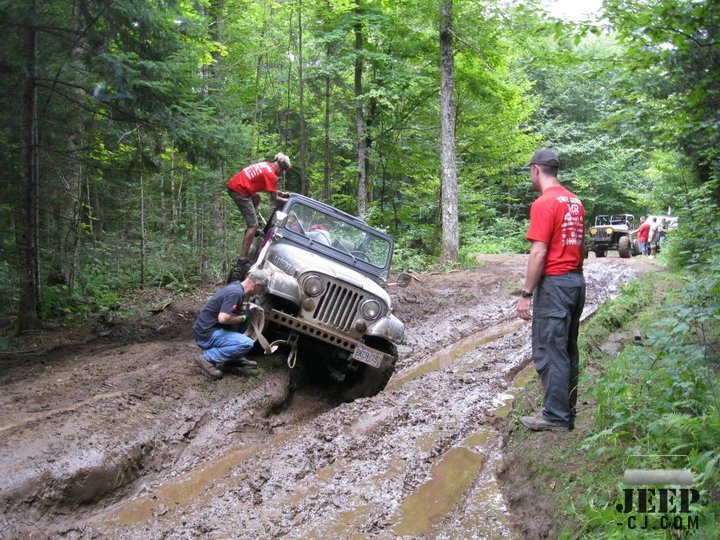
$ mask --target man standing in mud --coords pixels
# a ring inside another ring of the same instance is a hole
[[[533,190],[542,192],[530,208],[530,224],[526,237],[531,243],[531,247],[524,287],[517,305],[517,315],[524,320],[532,320],[532,352],[534,363],[544,389],[543,408],[538,416],[521,418],[521,424],[532,430],[551,430],[566,431],[574,428],[579,370],[579,353],[577,343],[580,319],[585,301],[585,281],[582,273],[584,234],[584,208],[580,199],[560,184],[556,176],[561,163],[551,149],[545,148],[535,152],[530,162],[530,174]],[[531,315],[531,303],[534,296],[534,302]]]

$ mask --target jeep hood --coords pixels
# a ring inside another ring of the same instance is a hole
[[[357,287],[384,300],[389,307],[391,304],[390,297],[383,288],[360,272],[337,262],[324,255],[309,251],[300,247],[285,243],[272,245],[266,260],[290,275],[296,277],[308,271],[314,271]]]

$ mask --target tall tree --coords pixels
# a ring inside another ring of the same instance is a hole
[[[40,290],[39,261],[39,190],[38,124],[37,63],[38,21],[35,0],[30,0],[23,15],[22,30],[25,55],[22,116],[20,145],[22,156],[22,200],[19,206],[19,217],[16,223],[17,231],[16,240],[20,250],[20,266],[21,270],[20,297],[18,308],[17,327],[20,332],[36,328],[39,323]]]
[[[362,11],[362,0],[356,0],[356,8],[355,13],[356,19],[354,27],[355,42],[354,87],[357,139],[358,181],[357,200],[358,214],[361,218],[365,217],[367,210],[367,153],[363,95],[363,34]]]
[[[440,91],[441,126],[441,187],[442,229],[443,235],[441,257],[441,264],[457,262],[459,249],[458,206],[457,175],[455,148],[455,69],[453,45],[453,0],[440,0],[440,74],[441,78]]]

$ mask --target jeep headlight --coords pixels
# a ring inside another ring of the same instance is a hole
[[[381,312],[381,308],[380,304],[377,300],[373,299],[368,299],[363,302],[360,308],[360,312],[364,319],[369,320],[375,320],[380,316]]]
[[[590,234],[591,236],[595,236],[597,232],[597,229],[595,228],[590,228]]]
[[[607,235],[612,235],[613,232],[613,228],[609,227],[605,231]]]
[[[320,276],[313,274],[304,279],[303,286],[303,290],[305,294],[312,297],[317,296],[323,293],[325,285],[323,280]]]

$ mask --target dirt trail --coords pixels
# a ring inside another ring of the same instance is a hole
[[[203,378],[191,359],[196,352],[188,330],[202,299],[180,301],[134,325],[86,328],[83,344],[65,347],[43,356],[24,356],[0,361],[0,536],[42,538],[350,538],[354,537],[461,538],[515,537],[512,518],[497,487],[496,472],[501,455],[501,437],[494,424],[507,412],[513,395],[512,380],[529,361],[529,325],[515,318],[514,309],[527,260],[526,256],[486,256],[481,269],[420,276],[406,289],[390,289],[396,315],[406,323],[407,340],[400,348],[398,369],[387,389],[375,397],[348,403],[337,403],[321,389],[308,386],[289,392],[290,375],[282,357],[258,358],[261,368],[255,377],[227,376],[217,383]],[[591,256],[586,265],[588,292],[586,315],[593,312],[647,261],[611,258],[596,260]]]

